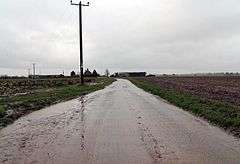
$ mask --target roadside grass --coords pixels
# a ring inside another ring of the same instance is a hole
[[[0,105],[0,115],[2,115],[5,111],[4,106],[2,105]]]
[[[2,98],[0,98],[0,118],[4,116],[5,114],[4,102]]]
[[[20,95],[10,96],[3,99],[0,99],[0,128],[1,126],[5,126],[10,123],[11,123],[18,118],[33,111],[38,110],[50,105],[63,101],[69,100],[101,89],[115,81],[113,78],[99,78],[96,80],[96,84],[91,85],[87,84],[82,86],[82,85],[77,84],[73,85],[57,86],[59,87],[41,89],[33,91],[32,93],[24,95]],[[11,115],[7,116],[5,110],[13,111]]]
[[[236,136],[240,137],[240,107],[229,104],[222,102],[210,100],[208,100],[185,93],[180,93],[174,90],[167,90],[156,84],[135,78],[129,78],[130,81],[140,88],[155,95],[157,95],[171,103],[187,111],[191,112],[196,115],[202,117],[207,120],[213,124],[217,125],[229,131]]]

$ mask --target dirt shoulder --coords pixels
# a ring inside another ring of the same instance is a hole
[[[1,128],[9,124],[14,122],[17,119],[22,116],[30,113],[36,110],[38,110],[53,104],[63,101],[69,100],[77,97],[83,95],[102,89],[106,86],[111,84],[114,80],[115,79],[109,78],[98,78],[94,80],[94,83],[88,83],[84,85],[83,86],[78,84],[68,85],[57,86],[45,87],[41,89],[30,90],[32,91],[30,92],[22,93],[0,97],[0,128]]]

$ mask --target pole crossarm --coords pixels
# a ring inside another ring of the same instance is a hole
[[[75,3],[72,2],[72,0],[71,1],[71,5],[73,5],[80,6],[78,5],[85,6],[89,6],[90,4],[88,1],[87,4],[85,4],[81,3],[81,0],[79,4]]]

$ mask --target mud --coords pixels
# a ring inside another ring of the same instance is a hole
[[[80,98],[52,106],[32,113],[15,121],[15,123],[5,128],[0,131],[0,163],[7,164],[32,164],[36,163],[47,164],[63,164],[67,163],[72,164],[86,164],[90,163],[107,164],[125,164],[129,163],[134,164],[169,163],[240,163],[240,141],[232,136],[200,119],[149,94],[136,87],[127,80],[119,80],[103,90],[98,91]]]

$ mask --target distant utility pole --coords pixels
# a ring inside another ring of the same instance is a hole
[[[35,74],[36,68],[35,70],[36,65],[37,64],[33,63],[33,76],[35,76]]]
[[[29,77],[31,73],[30,74],[31,69],[29,67],[28,70],[28,77]]]
[[[81,0],[79,3],[80,4],[73,3],[72,0],[71,1],[71,5],[74,5],[79,6],[79,29],[80,45],[80,70],[81,82],[82,86],[84,84],[84,80],[83,67],[83,48],[82,33],[82,6],[89,6],[89,2],[86,3],[88,4],[82,4]]]
[[[43,74],[41,72],[41,68],[37,68],[39,69],[39,75]]]

